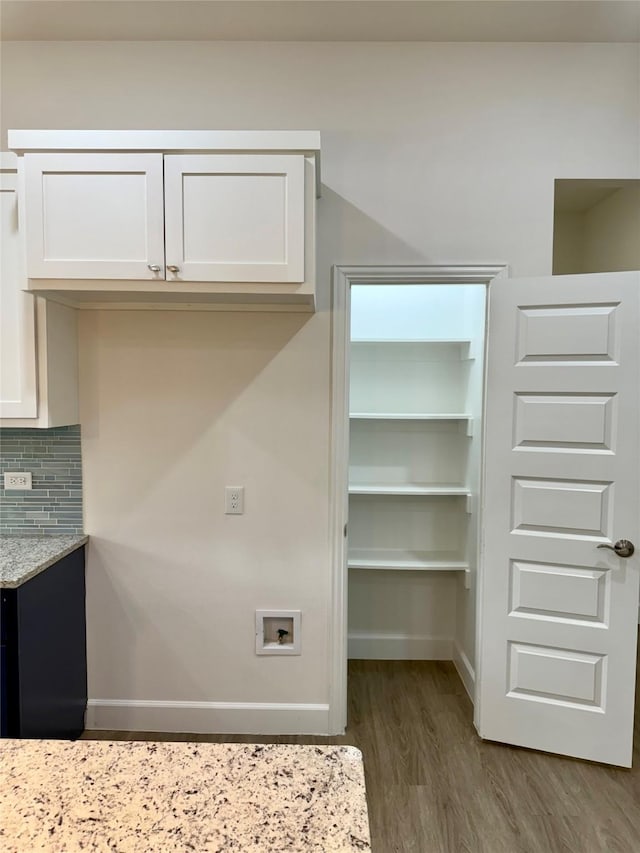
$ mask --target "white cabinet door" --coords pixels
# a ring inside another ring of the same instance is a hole
[[[23,212],[19,210],[18,198],[20,181],[16,156],[10,153],[0,153],[0,427],[47,428],[78,423],[76,313],[73,309],[37,298],[24,290],[27,284],[24,268],[24,246],[21,233],[23,226]]]
[[[24,155],[26,218],[27,272],[29,278],[100,279],[164,279],[164,259],[162,154],[132,154],[51,153]]]
[[[0,158],[0,384],[0,418],[35,418],[37,414],[36,346],[35,337],[35,298],[23,291],[26,283],[24,272],[23,251],[18,224],[18,191],[17,158],[12,154],[1,153]]]
[[[299,283],[304,281],[304,157],[300,155],[165,155],[166,260],[168,280],[239,282],[284,282]]]
[[[599,547],[627,538],[639,545],[638,444],[638,335],[640,272],[494,281],[490,289],[484,509],[484,545],[480,621],[478,729],[483,738],[623,766],[631,766],[633,726],[640,551],[628,558]]]

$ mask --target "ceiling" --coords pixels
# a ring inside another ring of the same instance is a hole
[[[472,42],[640,42],[640,0],[0,0],[0,28],[2,40],[135,40],[396,41]]]

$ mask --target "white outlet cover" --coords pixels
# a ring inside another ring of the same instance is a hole
[[[244,486],[225,486],[225,514],[244,514]]]
[[[5,491],[14,490],[32,490],[32,472],[4,472],[4,487]]]

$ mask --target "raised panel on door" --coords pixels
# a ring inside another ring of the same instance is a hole
[[[24,292],[26,285],[23,257],[23,249],[18,222],[18,184],[17,161],[16,155],[1,153],[0,158],[0,402],[0,418],[35,418],[37,414],[37,390],[35,324],[35,301],[33,296]]]
[[[627,559],[597,547],[625,538],[637,541],[640,504],[638,493],[638,308],[640,273],[630,272],[542,279],[495,281],[490,288],[488,364],[485,435],[484,538],[480,604],[480,639],[477,725],[483,738],[629,767],[632,753],[639,575],[638,554]]]
[[[188,281],[255,282],[281,282],[300,283],[304,281],[304,157],[300,155],[244,155],[166,155],[165,160],[166,252],[168,276]]]
[[[126,154],[58,153],[52,154],[28,154],[24,155],[26,214],[27,271],[28,278],[101,279],[164,279],[163,167],[161,154]]]

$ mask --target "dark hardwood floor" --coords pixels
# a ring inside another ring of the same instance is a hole
[[[625,853],[640,853],[640,727],[637,714],[633,771],[622,770],[480,741],[472,724],[472,706],[451,662],[422,661],[408,662],[351,661],[349,668],[349,722],[347,734],[339,738],[230,736],[111,732],[86,732],[84,738],[231,742],[342,743],[358,746],[364,755],[369,813],[374,853]]]

